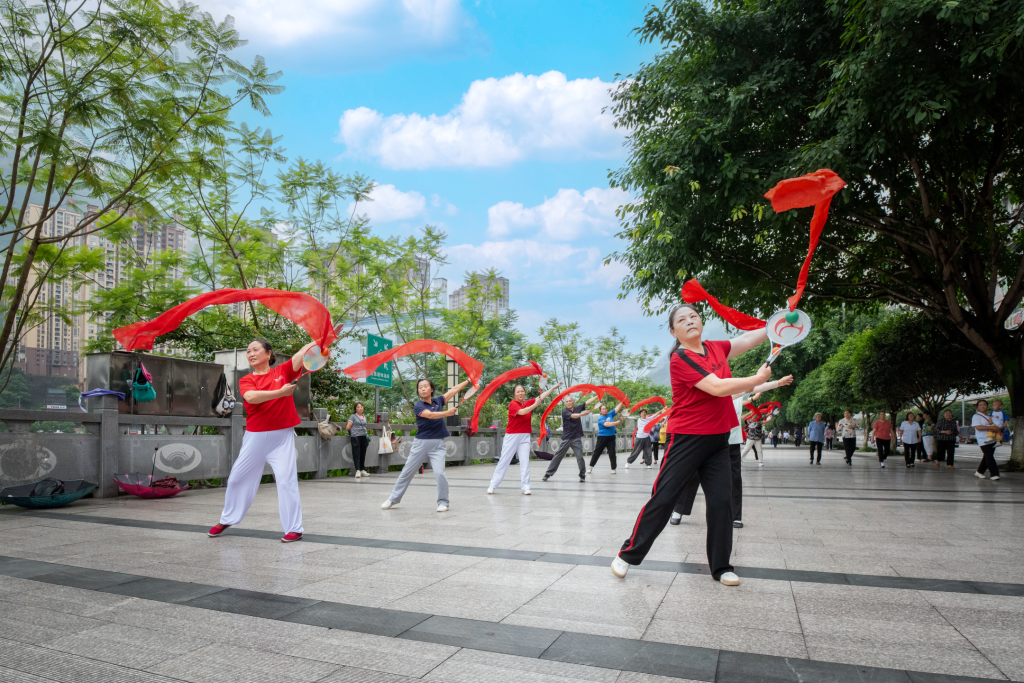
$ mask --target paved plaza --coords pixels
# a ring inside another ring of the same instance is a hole
[[[381,511],[397,472],[365,479],[341,478],[300,482],[306,535],[302,542],[282,545],[274,485],[263,485],[244,523],[213,540],[204,533],[220,516],[224,489],[195,490],[161,502],[131,498],[88,500],[50,513],[0,508],[0,681],[20,683],[51,681],[340,682],[487,681],[666,683],[673,681],[859,681],[932,683],[986,679],[1024,681],[1024,475],[1010,474],[997,483],[976,479],[971,449],[963,448],[955,471],[920,465],[908,471],[897,454],[884,471],[865,453],[847,468],[839,451],[826,452],[822,466],[809,466],[804,449],[768,447],[763,469],[748,459],[744,466],[744,528],[735,531],[733,560],[743,585],[733,588],[715,583],[706,572],[704,502],[699,495],[692,517],[664,530],[647,561],[620,581],[607,568],[649,493],[657,471],[635,465],[611,475],[606,457],[584,484],[569,459],[547,484],[540,481],[547,462],[532,462],[533,496],[520,496],[516,466],[493,497],[484,493],[494,465],[449,468],[451,511],[437,514],[432,473],[417,476],[400,507]]]

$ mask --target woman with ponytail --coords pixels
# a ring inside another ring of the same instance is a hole
[[[667,523],[686,483],[697,473],[706,498],[707,536],[707,554],[713,578],[727,585],[739,585],[730,562],[733,530],[732,479],[730,456],[730,433],[739,423],[732,396],[752,392],[771,377],[771,368],[764,364],[756,374],[745,378],[733,378],[727,361],[767,340],[764,328],[748,332],[729,341],[702,341],[703,321],[693,304],[681,304],[671,311],[668,322],[670,334],[676,339],[670,358],[670,371],[673,394],[673,407],[666,427],[668,442],[650,499],[642,508],[630,536],[611,565],[612,573],[623,579],[631,565],[640,564]]]
[[[274,368],[277,358],[270,343],[263,339],[256,339],[249,344],[245,355],[253,371],[239,380],[239,387],[246,411],[246,426],[239,457],[232,465],[228,479],[224,508],[219,522],[207,533],[211,537],[218,537],[229,527],[240,523],[251,505],[259,486],[265,464],[270,463],[277,488],[280,518],[285,535],[281,542],[300,541],[303,532],[301,504],[299,496],[294,435],[294,427],[300,423],[293,397],[296,387],[295,381],[300,375],[304,353],[317,344],[310,342],[286,361]]]

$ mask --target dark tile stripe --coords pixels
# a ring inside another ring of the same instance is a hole
[[[996,595],[1024,597],[1024,584],[968,581],[797,570],[739,566],[735,569],[741,577],[795,582],[850,585],[941,592]],[[310,534],[304,534],[303,542],[345,546],[393,549],[402,551],[460,555],[465,556],[595,566],[611,565],[612,557],[428,543]],[[198,525],[117,518],[79,514],[35,511],[23,513],[39,517],[117,526],[165,530],[206,534],[207,527]],[[711,575],[707,565],[695,563],[647,560],[638,567],[644,570],[674,573]],[[246,537],[277,540],[281,534],[277,532],[234,527],[225,533]],[[27,573],[38,571],[30,564]]]
[[[407,612],[181,582],[39,562],[32,564],[52,566],[48,573],[37,567],[34,576],[24,577],[26,560],[0,556],[0,574],[78,588],[76,577],[89,576],[96,585],[116,581],[107,589],[88,589],[124,595],[125,586],[141,586],[148,581],[160,581],[159,589],[142,598],[275,620],[413,640],[575,664],[702,681],[729,683],[802,683],[809,681],[832,683],[862,682],[883,683],[978,683],[992,679],[952,676],[798,659],[603,636]],[[185,600],[179,599],[192,590],[202,594]]]

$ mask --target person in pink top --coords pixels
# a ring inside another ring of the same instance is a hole
[[[880,412],[877,419],[872,426],[871,436],[876,446],[880,467],[884,468],[886,459],[890,453],[891,437],[891,423],[886,417],[886,412]]]

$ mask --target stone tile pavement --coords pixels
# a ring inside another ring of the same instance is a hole
[[[48,514],[3,506],[0,517],[0,681],[328,681],[332,682],[485,681],[664,683],[671,681],[895,681],[1024,680],[1024,476],[1011,474],[996,482],[978,480],[967,448],[955,471],[921,466],[908,471],[897,456],[884,471],[866,454],[847,467],[839,450],[826,453],[822,466],[809,466],[803,449],[768,447],[765,467],[744,462],[744,528],[735,532],[733,560],[743,585],[726,588],[706,576],[703,497],[683,524],[666,528],[646,563],[618,581],[607,568],[648,494],[657,471],[635,466],[611,476],[606,460],[581,484],[568,461],[550,482],[540,482],[546,463],[532,462],[533,496],[519,495],[516,467],[493,497],[484,493],[494,465],[449,468],[451,511],[438,515],[431,473],[417,477],[400,507],[381,511],[397,473],[356,480],[350,478],[300,482],[306,540],[282,545],[274,485],[263,485],[245,522],[216,540],[205,537],[223,505],[223,489],[191,491],[169,500],[89,500]]]

